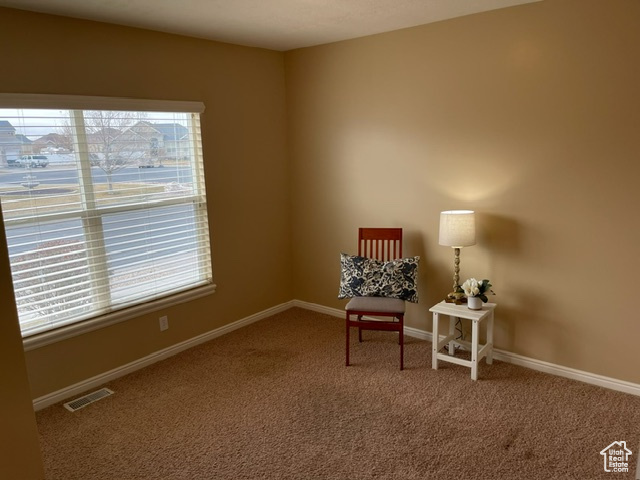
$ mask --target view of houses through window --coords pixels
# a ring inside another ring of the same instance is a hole
[[[176,112],[87,110],[55,110],[0,108],[0,193],[17,306],[24,336],[63,326],[212,282],[210,251],[198,112]]]

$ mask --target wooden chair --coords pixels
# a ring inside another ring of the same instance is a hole
[[[346,306],[346,366],[350,366],[350,327],[358,327],[359,342],[362,342],[362,330],[372,330],[395,331],[399,332],[400,358],[400,370],[403,370],[403,352],[404,348],[403,329],[404,323],[405,301],[400,299],[383,297],[353,297]],[[387,261],[402,258],[402,228],[360,228],[358,240],[358,255],[364,257]],[[364,316],[375,317],[383,317],[383,319],[363,319]]]

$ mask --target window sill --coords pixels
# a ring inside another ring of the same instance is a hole
[[[215,293],[216,285],[211,284],[182,292],[163,298],[121,310],[57,329],[27,337],[23,341],[24,350],[28,351],[61,341],[141,316],[141,315],[183,303]]]

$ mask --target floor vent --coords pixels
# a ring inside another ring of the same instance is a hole
[[[106,388],[103,388],[99,390],[81,397],[72,401],[65,403],[64,407],[70,411],[74,412],[96,401],[106,397],[112,395],[114,392]]]

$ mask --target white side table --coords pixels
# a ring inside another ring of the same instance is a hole
[[[469,367],[471,368],[471,379],[475,381],[478,377],[478,362],[486,356],[486,364],[492,364],[493,340],[493,328],[495,303],[484,303],[482,310],[471,310],[465,305],[457,305],[443,301],[428,309],[433,314],[432,363],[432,369],[438,369],[438,360],[445,361]],[[472,323],[472,337],[471,342],[455,339],[455,325],[458,319],[469,319]],[[449,315],[449,333],[441,340],[439,336],[439,315]],[[455,345],[460,345],[471,350],[471,360],[466,360],[454,357]],[[486,319],[486,344],[479,346],[479,324]],[[441,348],[449,344],[449,353],[440,353]]]

